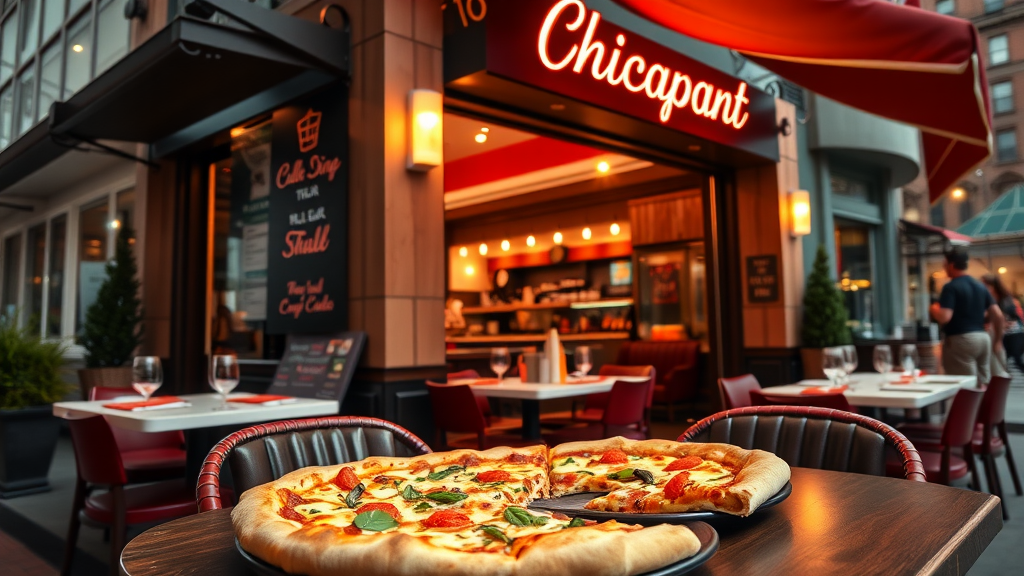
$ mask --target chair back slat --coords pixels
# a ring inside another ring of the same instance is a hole
[[[607,426],[622,426],[642,423],[644,418],[644,412],[649,389],[653,387],[650,380],[636,382],[616,381],[610,393],[608,405],[604,413],[602,422]]]
[[[985,391],[977,418],[978,422],[990,428],[1001,423],[1005,420],[1005,413],[1010,389],[1011,379],[1007,377],[994,376],[991,379]]]
[[[976,389],[960,389],[954,398],[943,429],[941,442],[943,446],[960,447],[972,442],[974,432],[984,391]]]
[[[455,385],[441,384],[427,381],[427,385],[430,395],[435,424],[438,429],[445,432],[466,433],[480,433],[486,429],[486,420],[469,385]]]
[[[800,396],[775,395],[759,390],[750,390],[749,394],[752,404],[756,406],[784,405],[797,406],[814,406],[849,412],[855,412],[852,408],[844,394],[820,394]]]
[[[760,390],[761,386],[753,374],[746,374],[741,376],[729,378],[720,378],[718,382],[721,394],[724,409],[740,408],[753,405],[750,395],[751,390]]]
[[[118,446],[110,426],[101,415],[87,418],[67,421],[71,434],[78,472],[81,479],[89,483],[105,485],[122,485],[128,482]]]

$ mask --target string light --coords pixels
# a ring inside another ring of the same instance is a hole
[[[485,256],[487,255],[488,251],[488,247],[486,243],[481,243],[479,247],[479,251],[480,255]]]
[[[536,242],[535,236],[531,235],[527,237],[526,242],[527,246],[531,247],[535,246]]]
[[[582,236],[584,240],[590,240],[592,236],[592,232],[590,228],[589,227],[585,227],[582,231]]]
[[[561,245],[563,241],[563,236],[561,232],[555,232],[553,236],[553,240],[556,245]]]
[[[506,239],[501,242],[501,249],[506,252],[510,250],[511,245],[509,240]]]
[[[621,231],[620,227],[618,223],[612,223],[610,227],[610,232],[613,236],[617,236],[620,232]]]
[[[468,248],[464,246],[459,249],[459,255],[462,257],[467,257],[468,255]]]

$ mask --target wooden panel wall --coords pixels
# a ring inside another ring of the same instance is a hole
[[[629,210],[633,245],[638,246],[703,239],[704,235],[703,207],[700,190],[695,189],[659,196],[630,201]]]

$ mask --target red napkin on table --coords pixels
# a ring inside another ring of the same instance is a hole
[[[805,388],[799,393],[802,395],[820,395],[841,394],[848,390],[848,386],[844,385],[834,387],[815,387]]]
[[[898,384],[896,385],[905,384],[910,384],[915,382],[915,377],[908,375],[901,375],[900,380],[898,381],[892,382],[889,384]],[[921,378],[926,376],[928,374],[924,371],[920,371],[917,376],[917,378]]]
[[[605,377],[594,375],[589,376],[584,376],[571,379],[566,382],[569,384],[586,384],[599,382],[605,379]]]
[[[496,378],[477,378],[468,383],[471,385],[492,385],[499,384],[500,380]]]
[[[182,403],[186,401],[176,396],[163,396],[165,397],[153,398],[147,401],[124,402],[104,404],[103,407],[113,409],[129,411],[144,408],[150,408],[175,403]]]
[[[227,401],[232,402],[250,404],[285,403],[297,400],[293,397],[281,395],[265,394],[249,396],[244,397],[230,398]]]

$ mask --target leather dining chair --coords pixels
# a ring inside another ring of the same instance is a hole
[[[784,405],[795,406],[814,406],[848,412],[856,412],[843,394],[819,394],[795,396],[783,395],[774,395],[761,390],[751,390],[749,394],[752,404],[756,406]]]
[[[538,444],[538,441],[525,441],[518,435],[489,431],[484,417],[469,384],[451,385],[427,381],[437,435],[437,445],[447,447],[483,449],[499,445],[521,446]],[[476,441],[462,440],[449,442],[448,433],[476,434]]]
[[[104,418],[98,416],[68,421],[76,460],[77,478],[71,516],[65,546],[62,576],[70,574],[76,548],[80,527],[83,522],[100,528],[109,528],[111,533],[109,566],[112,574],[118,574],[119,558],[126,541],[127,526],[154,523],[197,513],[194,493],[182,478],[128,487],[128,478],[114,434]],[[108,491],[98,493],[94,491],[101,486],[109,487]]]
[[[307,466],[326,466],[364,459],[371,456],[408,457],[430,453],[431,449],[417,436],[398,425],[381,419],[353,416],[333,416],[327,417],[280,421],[248,427],[232,434],[217,444],[206,457],[200,473],[194,496],[194,502],[202,512],[218,509],[231,504],[222,492],[220,477],[225,462],[230,468],[235,494],[240,494],[252,487],[275,480],[288,473]]]
[[[653,403],[665,406],[669,422],[674,422],[674,407],[681,402],[695,403],[700,394],[700,342],[695,340],[680,340],[678,341],[633,341],[623,343],[618,352],[615,364],[626,366],[653,366],[657,372],[653,397]]]
[[[174,431],[150,433],[132,431],[112,426],[110,428],[116,442],[129,483],[137,483],[176,478],[184,478],[186,465],[185,439],[183,431]],[[134,392],[123,388],[102,387],[97,386],[89,390],[89,401],[111,400]]]
[[[483,396],[477,396],[476,400],[488,426],[493,425],[493,418],[490,403],[488,398]],[[481,377],[476,370],[469,369],[447,374],[447,380],[450,384],[453,380],[466,379],[477,379]]]
[[[719,378],[718,382],[723,408],[726,410],[734,408],[738,408],[752,405],[750,396],[750,392],[756,390],[761,390],[761,386],[756,378],[753,374],[747,374],[736,377],[726,378]]]
[[[580,423],[599,423],[603,421],[604,411],[607,406],[610,395],[610,392],[590,394],[586,395],[583,402],[582,410],[577,409],[577,401],[573,400],[571,413],[567,416],[564,412],[552,414],[541,418],[542,425],[572,425]],[[656,383],[656,371],[654,366],[634,366],[605,364],[599,370],[599,375],[603,377],[624,376],[649,377]],[[654,393],[654,388],[652,385],[645,407],[645,415],[642,430],[645,434],[649,434],[651,415]]]
[[[568,428],[543,435],[545,439],[551,445],[580,440],[594,440],[616,435],[642,440],[647,438],[644,428],[645,408],[650,397],[653,379],[639,382],[616,381],[609,395],[609,400],[600,423],[596,423],[585,426]]]
[[[746,449],[760,449],[774,453],[792,466],[884,476],[887,471],[887,452],[891,451],[897,454],[902,476],[908,480],[926,482],[926,474],[918,453],[913,444],[901,433],[887,424],[859,414],[818,407],[796,406],[748,406],[719,412],[701,420],[685,431],[677,440],[684,442],[713,442],[733,444]]]

